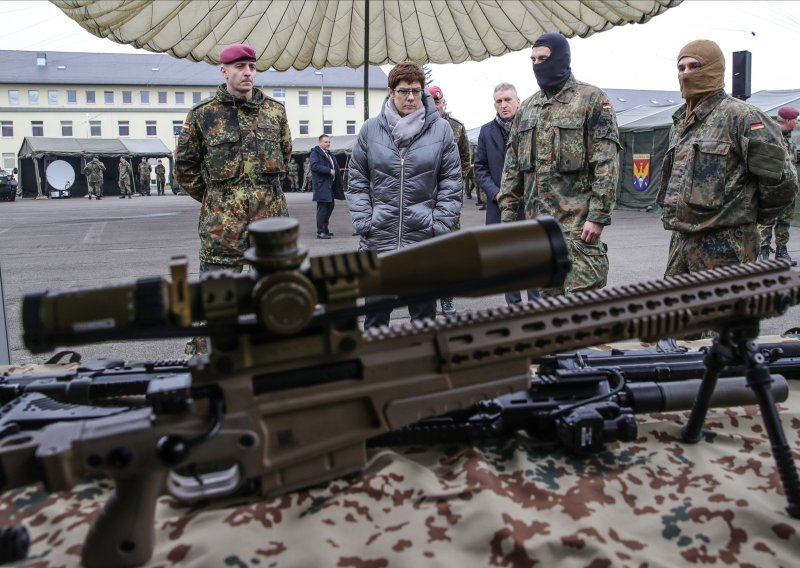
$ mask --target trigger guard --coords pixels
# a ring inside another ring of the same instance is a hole
[[[235,464],[229,468],[218,471],[199,474],[195,476],[179,474],[171,470],[167,479],[167,489],[172,496],[183,503],[191,503],[219,496],[233,493],[241,485],[241,477],[238,465]]]

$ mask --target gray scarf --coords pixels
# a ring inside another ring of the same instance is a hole
[[[404,152],[411,141],[422,129],[425,123],[425,109],[424,104],[414,112],[402,117],[397,110],[392,98],[388,98],[385,108],[384,113],[395,143],[400,150]]]
[[[510,134],[513,122],[513,116],[509,121],[504,121],[498,113],[495,118],[496,123],[500,126],[503,137],[504,142],[507,142],[508,138]]]

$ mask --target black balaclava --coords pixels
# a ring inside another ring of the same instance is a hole
[[[571,76],[571,53],[569,45],[565,37],[558,33],[550,32],[542,35],[535,41],[532,47],[546,47],[550,49],[551,55],[546,61],[532,66],[537,82],[541,89],[550,92],[558,90]]]

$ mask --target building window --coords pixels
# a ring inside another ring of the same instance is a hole
[[[4,138],[9,138],[14,136],[13,125],[13,121],[0,121],[0,135]]]
[[[39,91],[37,90],[29,90],[28,93],[28,103],[31,105],[38,105],[39,103]]]
[[[3,153],[2,156],[3,164],[3,168],[9,171],[13,171],[16,166],[16,157],[14,153]]]
[[[90,133],[90,137],[99,137],[102,135],[101,130],[101,121],[97,120],[89,120]]]
[[[192,98],[193,104],[196,104],[200,102],[202,97],[202,93],[198,91],[194,92],[192,92]]]
[[[141,90],[143,91],[140,91],[140,103],[144,105],[149,104],[150,102],[150,92],[145,90]]]
[[[332,106],[332,92],[330,91],[323,91],[323,95],[322,98],[323,102],[323,106],[328,107]]]
[[[58,90],[49,90],[48,93],[48,103],[52,105],[54,105],[59,103],[59,94]]]
[[[307,107],[309,103],[308,100],[308,91],[299,91],[298,94],[298,102],[299,106]]]
[[[36,137],[40,137],[44,136],[43,121],[31,121],[32,132],[32,136]]]
[[[175,99],[176,105],[181,105],[185,104],[185,93],[183,92],[176,92],[175,95]]]
[[[208,94],[209,99],[210,98],[212,98],[217,94],[214,91],[210,91]]]
[[[130,137],[130,132],[129,121],[125,120],[125,121],[120,120],[118,123],[118,131],[120,137]]]
[[[114,102],[114,92],[112,91],[104,91],[104,100],[105,104],[113,104]]]
[[[308,135],[309,133],[309,121],[307,120],[300,120],[299,123],[299,134],[302,135]]]
[[[281,102],[285,102],[285,89],[283,88],[273,88],[273,98]]]
[[[73,125],[72,121],[61,121],[61,133],[62,137],[73,137]]]
[[[183,127],[183,121],[179,120],[173,120],[172,123],[172,128],[173,136],[179,136],[181,131]]]
[[[356,121],[352,120],[348,120],[346,123],[346,134],[355,134],[356,132]]]
[[[70,104],[76,104],[77,102],[77,91],[75,90],[67,90],[67,103]]]
[[[332,120],[325,120],[323,123],[323,133],[326,134],[331,135],[332,133]]]
[[[128,105],[132,104],[132,91],[122,91],[122,100],[123,104],[127,104]]]
[[[8,93],[9,104],[12,105],[18,105],[19,103],[19,91],[17,90],[9,90]]]
[[[156,121],[146,121],[146,135],[149,136],[157,136],[157,132]]]
[[[159,91],[158,94],[158,103],[161,104],[167,104],[167,92],[163,91]]]
[[[350,108],[354,108],[355,106],[355,92],[353,91],[347,91],[345,94],[346,103],[346,107]]]
[[[86,103],[89,104],[95,104],[96,100],[95,95],[95,91],[87,91],[85,92],[86,98]]]

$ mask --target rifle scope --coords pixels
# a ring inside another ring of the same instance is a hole
[[[195,336],[199,330],[193,323],[206,322],[209,337],[245,332],[238,324],[254,315],[260,329],[283,336],[304,331],[316,316],[324,314],[331,320],[352,318],[357,299],[369,296],[390,296],[407,303],[445,296],[481,296],[510,290],[561,285],[570,267],[565,240],[558,223],[551,217],[459,231],[380,256],[373,251],[336,253],[307,259],[307,249],[299,243],[299,223],[290,217],[259,220],[249,225],[251,247],[245,252],[245,260],[253,269],[244,275],[223,271],[201,274],[198,281],[189,282],[186,258],[173,259],[170,278],[152,277],[109,286],[29,293],[23,298],[23,340],[32,353],[46,352],[56,346],[126,339],[147,339]]]

